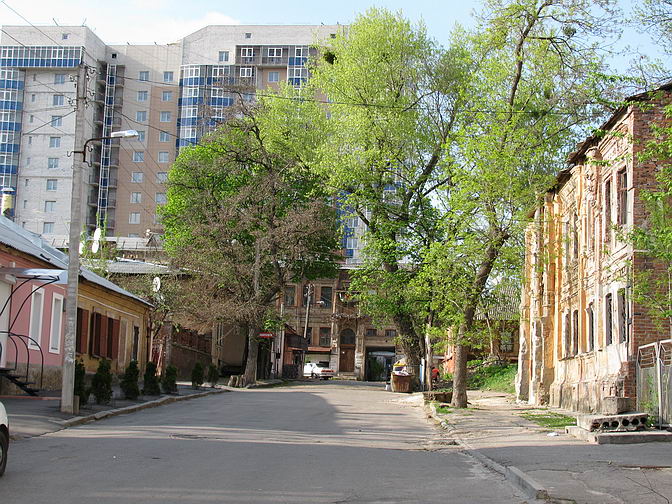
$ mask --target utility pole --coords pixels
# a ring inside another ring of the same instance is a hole
[[[78,290],[80,263],[79,253],[80,235],[82,226],[81,205],[81,195],[85,153],[80,159],[73,154],[73,167],[69,237],[68,248],[68,280],[66,294],[66,324],[64,342],[64,351],[62,373],[61,412],[69,414],[74,414],[74,380]],[[82,62],[79,67],[76,89],[75,149],[82,145],[86,150],[84,129],[85,123],[85,112],[87,96],[87,66]]]
[[[307,286],[307,291],[306,308],[304,329],[303,338],[306,345],[308,345],[307,336],[308,327],[310,312],[311,299],[313,294],[314,288],[313,284],[309,283]],[[305,349],[302,353],[302,362],[301,367],[299,370],[299,377],[303,377],[303,369],[305,366],[305,362],[306,352]]]

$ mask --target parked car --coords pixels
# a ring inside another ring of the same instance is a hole
[[[328,364],[325,362],[307,363],[304,365],[303,377],[318,378],[326,380],[334,376],[334,370],[328,367]]]
[[[5,408],[0,401],[0,477],[4,474],[7,462],[9,442],[9,424],[8,419]]]

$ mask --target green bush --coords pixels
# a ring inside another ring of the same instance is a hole
[[[191,376],[192,388],[197,389],[203,384],[204,380],[204,370],[203,366],[201,362],[196,362],[192,370]]]
[[[132,400],[136,400],[140,394],[138,383],[139,375],[139,369],[136,361],[131,361],[127,367],[119,385],[124,393],[126,399]]]
[[[112,394],[112,377],[110,360],[105,359],[101,359],[97,370],[92,379],[92,385],[91,390],[96,400],[96,404],[106,404],[111,400]]]
[[[214,364],[210,363],[208,367],[207,380],[212,388],[216,386],[219,379],[219,372],[218,368]]]
[[[176,382],[177,378],[177,369],[174,365],[169,365],[166,369],[163,377],[161,381],[161,386],[163,389],[164,393],[177,393],[177,386]]]
[[[79,402],[80,406],[86,405],[88,402],[88,397],[90,392],[86,386],[86,369],[83,361],[81,359],[75,362],[74,390],[75,395],[79,396]]]
[[[156,371],[157,371],[157,367],[155,363],[151,361],[147,363],[145,371],[143,378],[143,395],[160,395],[161,391],[158,377]]]
[[[509,393],[515,393],[515,378],[517,370],[517,365],[512,364],[508,365],[497,365],[483,366],[477,369],[468,376],[468,388],[474,389],[488,390]]]

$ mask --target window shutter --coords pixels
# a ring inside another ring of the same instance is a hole
[[[76,352],[82,354],[86,353],[88,346],[89,313],[89,311],[78,308],[77,311],[77,318],[76,341]]]
[[[120,321],[117,319],[112,319],[112,333],[110,337],[111,341],[111,347],[110,358],[119,360],[119,343]]]
[[[107,344],[108,336],[108,317],[101,315],[100,327],[99,350],[99,355],[102,357],[107,357],[108,351],[108,342]]]

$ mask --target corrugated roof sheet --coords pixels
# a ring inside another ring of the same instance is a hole
[[[38,235],[24,229],[5,217],[0,216],[0,242],[10,247],[44,261],[54,266],[59,269],[68,269],[68,256],[59,250],[51,246]],[[140,297],[129,292],[110,281],[100,276],[85,268],[80,268],[80,277],[90,282],[98,285],[124,296],[135,299],[149,306],[153,306],[149,302]]]

